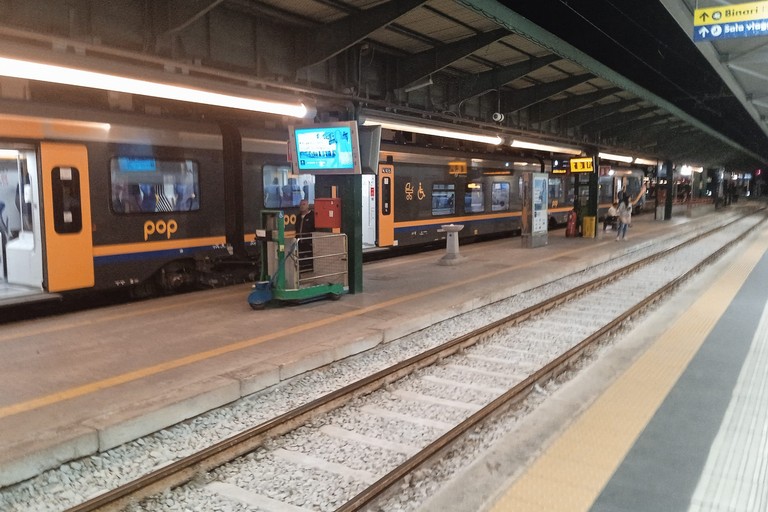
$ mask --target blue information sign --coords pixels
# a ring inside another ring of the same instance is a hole
[[[725,23],[707,25],[694,27],[694,42],[707,41],[714,41],[724,39],[747,37],[768,36],[768,19],[755,20]]]

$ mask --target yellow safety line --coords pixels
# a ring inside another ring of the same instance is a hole
[[[6,417],[36,409],[144,378],[160,373],[244,349],[291,334],[295,334],[363,315],[367,313],[455,288],[460,288],[470,283],[476,282],[478,278],[474,276],[461,281],[456,281],[409,295],[399,297],[360,309],[333,315],[320,320],[285,329],[269,334],[245,340],[140,369],[47,395],[34,399],[0,408],[0,418]],[[513,267],[508,267],[483,275],[484,279],[509,272]],[[560,258],[570,252],[578,252],[583,249],[576,249],[568,252],[537,260],[537,264],[548,259]]]
[[[576,512],[589,510],[640,434],[644,429],[754,268],[768,249],[768,232],[763,231],[759,238],[733,262],[717,281],[642,355],[580,416],[543,453],[511,486],[490,510],[494,512],[518,511]]]

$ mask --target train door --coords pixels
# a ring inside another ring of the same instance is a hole
[[[386,247],[394,245],[394,165],[390,164],[381,164],[378,169],[377,220],[377,241],[379,247]]]
[[[93,287],[94,280],[93,252],[89,176],[89,172],[86,148],[81,145],[54,143],[42,143],[41,148],[41,183],[43,191],[46,248],[45,261],[47,272],[48,291],[55,292]]]
[[[40,215],[38,171],[37,155],[33,147],[10,146],[0,146],[0,227],[2,234],[3,279],[7,284],[28,286],[38,290],[43,290],[43,266],[42,225]]]
[[[376,176],[371,174],[362,174],[362,244],[364,249],[367,248],[375,247],[376,243]]]

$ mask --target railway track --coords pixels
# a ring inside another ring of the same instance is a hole
[[[203,494],[215,500],[231,500],[271,510],[281,501],[298,510],[362,510],[483,421],[525,398],[533,389],[562,372],[597,343],[623,327],[625,322],[673,291],[687,277],[716,258],[762,222],[762,216],[739,221],[623,267],[449,341],[273,419],[72,508],[68,512],[103,510],[163,510],[187,499],[185,495]],[[287,491],[281,478],[267,482],[268,468],[281,465],[306,466],[310,474],[331,474],[331,487],[339,491],[333,496],[321,495],[320,504],[301,497],[302,491]],[[357,468],[354,461],[329,460],[301,451],[302,446],[312,447],[317,436],[332,438],[339,444],[325,455],[332,459],[345,452],[344,445],[374,447],[358,451],[379,457],[382,462],[377,472]],[[359,415],[368,415],[383,426],[365,434],[352,430]],[[633,297],[619,308],[605,308],[604,296],[616,293],[611,287]],[[388,440],[387,426],[399,422],[407,425],[408,435],[397,433]],[[259,475],[254,490],[240,484],[244,474]],[[178,499],[164,491],[191,483]],[[685,268],[675,267],[682,261]]]

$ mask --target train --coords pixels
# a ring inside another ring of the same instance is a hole
[[[5,102],[0,109],[0,235],[2,239],[2,287],[49,295],[124,288],[137,296],[174,292],[187,287],[214,286],[257,279],[260,271],[259,248],[255,235],[263,208],[285,210],[290,231],[301,199],[316,200],[316,175],[296,173],[287,156],[287,130],[279,128],[252,128],[225,123],[166,119],[129,113],[110,113]],[[461,222],[465,227],[459,236],[465,239],[518,233],[521,225],[521,176],[524,171],[549,172],[549,225],[563,224],[576,199],[574,185],[576,176],[551,174],[551,163],[538,156],[471,153],[392,143],[385,137],[377,151],[378,168],[363,175],[363,249],[369,250],[425,245],[445,238],[441,225]],[[621,190],[639,189],[643,172],[626,168],[600,177],[601,208],[606,208]],[[390,173],[393,201],[384,207],[377,204],[381,173]]]
[[[522,221],[523,191],[523,172],[540,172],[548,174],[548,200],[547,211],[549,228],[554,229],[564,225],[574,205],[586,209],[588,190],[586,175],[553,172],[552,162],[533,156],[525,157],[494,154],[480,155],[416,147],[399,147],[394,144],[381,144],[379,158],[391,163],[391,167],[380,164],[380,169],[390,167],[394,175],[394,219],[391,229],[379,237],[378,245],[402,246],[421,245],[445,239],[442,225],[454,223],[465,226],[459,234],[463,241],[520,233]],[[644,204],[643,186],[648,179],[644,170],[623,166],[602,165],[598,179],[598,216],[603,216],[612,203],[618,201],[625,193],[636,201],[636,212],[642,211]]]

